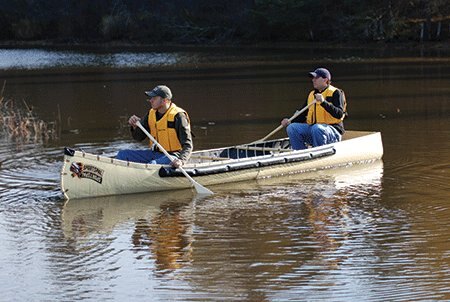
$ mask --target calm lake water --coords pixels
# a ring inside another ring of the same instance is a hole
[[[47,121],[62,120],[60,139],[45,142],[31,139],[19,142],[0,135],[0,301],[358,301],[391,301],[450,300],[450,54],[444,50],[416,49],[303,49],[280,47],[276,48],[228,48],[101,51],[78,51],[34,49],[0,49],[0,82],[7,81],[2,94],[19,102],[25,100],[39,117]],[[146,146],[130,140],[124,123],[131,114],[143,115],[148,108],[143,91],[163,82],[171,87],[177,104],[189,111],[195,136],[195,149],[210,148],[253,141],[266,135],[301,106],[311,86],[307,73],[320,65],[332,70],[334,84],[346,91],[350,115],[346,123],[346,129],[381,131],[385,153],[382,161],[367,165],[211,187],[216,195],[197,200],[192,191],[185,191],[118,196],[65,202],[58,188],[63,146],[68,146],[99,154],[114,155],[119,149]]]

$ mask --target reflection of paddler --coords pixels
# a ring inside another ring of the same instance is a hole
[[[191,245],[192,241],[190,234],[191,227],[190,222],[183,217],[180,207],[173,208],[168,205],[161,208],[160,213],[153,219],[151,223],[145,219],[140,219],[136,221],[135,231],[132,236],[132,242],[135,247],[149,247],[154,255],[156,261],[157,271],[172,270],[180,268],[184,262],[190,261],[192,249]]]
[[[339,241],[336,241],[334,234],[339,229],[341,218],[348,217],[348,202],[345,195],[338,190],[333,190],[330,192],[321,192],[320,194],[312,193],[307,196],[305,203],[309,211],[307,217],[312,229],[311,235],[320,246],[323,251],[335,251],[339,246]],[[322,183],[319,187],[323,187]]]

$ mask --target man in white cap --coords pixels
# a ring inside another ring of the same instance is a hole
[[[344,132],[343,120],[346,115],[346,104],[345,95],[343,91],[331,85],[331,74],[326,68],[319,68],[309,73],[314,89],[309,94],[304,107],[315,101],[317,102],[312,105],[304,112],[290,122],[287,118],[283,119],[281,123],[286,129],[288,135],[290,139],[292,149],[297,150],[305,149],[309,146],[315,147],[340,141]]]
[[[166,85],[159,85],[149,91],[144,91],[152,108],[149,111],[142,119],[135,115],[131,116],[128,121],[131,127],[131,134],[134,139],[140,141],[144,140],[147,136],[136,124],[139,120],[143,126],[158,142],[163,148],[176,158],[173,162],[167,157],[150,141],[150,149],[144,150],[120,150],[115,158],[140,163],[163,164],[170,164],[176,168],[182,166],[190,157],[193,147],[190,122],[187,112],[173,103],[171,90]]]

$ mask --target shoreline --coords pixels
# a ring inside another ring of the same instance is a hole
[[[443,41],[436,42],[436,41],[419,42],[415,41],[405,42],[371,42],[367,43],[351,42],[268,42],[242,43],[206,44],[178,44],[174,43],[158,44],[149,44],[120,41],[106,42],[99,42],[67,43],[41,40],[43,41],[0,41],[0,49],[29,49],[33,48],[48,49],[50,48],[62,50],[127,50],[131,49],[136,50],[150,50],[154,49],[163,50],[185,50],[208,49],[262,49],[260,50],[269,49],[308,49],[312,48],[331,49],[388,49],[398,50],[407,49],[416,49],[439,50],[450,51],[450,43]]]

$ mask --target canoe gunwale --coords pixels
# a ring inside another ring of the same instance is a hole
[[[191,176],[200,176],[224,173],[249,169],[256,169],[258,168],[297,162],[304,161],[314,160],[318,158],[335,155],[336,151],[335,146],[327,146],[326,148],[322,148],[318,150],[307,150],[295,151],[291,150],[290,154],[284,153],[250,157],[246,159],[234,160],[234,163],[229,163],[215,164],[214,166],[187,168],[184,170]],[[159,171],[159,177],[179,177],[183,175],[180,170],[166,166],[162,166]]]

